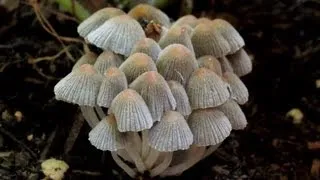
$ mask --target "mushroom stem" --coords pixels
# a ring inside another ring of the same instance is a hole
[[[93,107],[89,106],[80,106],[80,108],[85,119],[88,123],[91,128],[93,128],[99,123],[99,119],[96,114]]]
[[[149,153],[145,161],[145,164],[148,170],[150,170],[155,164],[158,158],[159,158],[160,152],[152,148],[150,148]]]
[[[142,159],[145,160],[146,160],[147,157],[150,151],[150,148],[148,144],[148,130],[144,130],[141,132],[142,140],[141,155]]]
[[[130,162],[131,163],[135,163],[133,161],[128,154],[124,149],[121,149],[117,150],[118,157],[119,156],[126,161]]]
[[[106,115],[101,107],[97,106],[96,105],[95,109],[100,119],[103,119]]]
[[[150,171],[150,176],[153,177],[157,176],[165,171],[169,166],[172,160],[173,154],[173,152],[165,152],[164,158],[162,162],[157,166],[155,167],[151,170]]]
[[[111,153],[112,157],[118,166],[122,168],[131,178],[136,178],[134,177],[138,174],[135,171],[124,162],[119,157],[117,154],[118,153],[114,151],[112,152]]]
[[[140,173],[144,173],[145,170],[146,172],[146,168],[144,163],[137,148],[138,147],[136,143],[135,144],[136,136],[139,135],[135,132],[131,132],[133,133],[128,133],[127,139],[125,143],[125,149],[130,157],[133,161],[135,165]],[[140,144],[141,146],[141,141]]]
[[[212,154],[221,144],[220,142],[219,144],[213,145],[206,149],[206,150],[202,158],[203,159],[204,159]]]
[[[194,145],[192,145],[187,151],[186,157],[184,161],[178,164],[171,167],[170,167],[160,174],[161,177],[168,176],[178,175],[182,173],[186,170],[193,166],[195,164],[202,159],[203,156],[206,149],[206,147],[205,146],[201,147],[198,147]]]

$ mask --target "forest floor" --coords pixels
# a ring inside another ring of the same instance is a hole
[[[319,3],[315,1],[294,1],[280,0],[262,1],[258,0],[238,1],[229,0],[224,2],[216,1],[214,7],[203,4],[195,4],[195,13],[198,17],[203,11],[210,16],[224,17],[234,24],[246,41],[246,50],[252,55],[254,66],[253,72],[242,79],[248,87],[250,94],[250,101],[242,107],[249,122],[248,127],[242,131],[235,131],[224,142],[215,153],[178,177],[167,179],[278,179],[282,180],[293,179],[320,179],[320,101],[319,30]],[[90,128],[84,123],[75,144],[67,144],[66,140],[75,119],[81,122],[77,106],[54,100],[53,88],[57,81],[69,72],[74,62],[64,51],[68,51],[75,60],[81,56],[82,46],[79,42],[62,41],[64,45],[43,29],[35,13],[35,9],[25,3],[21,3],[17,9],[11,12],[0,11],[1,20],[0,27],[0,179],[35,179],[44,178],[40,166],[42,160],[52,157],[63,160],[71,166],[66,175],[66,179],[124,179],[128,178],[111,159],[109,153],[104,153],[91,146],[87,139]],[[51,24],[60,36],[79,38],[76,32],[77,22],[48,7],[43,15]],[[294,108],[299,109],[304,117],[300,120],[294,120],[285,114]],[[37,57],[47,57],[42,59]]]

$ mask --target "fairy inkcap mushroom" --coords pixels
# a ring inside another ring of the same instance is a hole
[[[247,121],[245,116],[239,105],[233,100],[229,99],[231,100],[229,100],[220,106],[217,107],[217,109],[224,113],[229,120],[232,126],[232,129],[236,130],[240,130],[245,128],[247,125]]]
[[[111,51],[107,50],[106,50],[100,54],[97,59],[95,63],[94,64],[95,69],[102,74],[109,68],[112,67],[118,67],[122,64],[123,60],[122,60],[121,56],[118,55]]]
[[[208,24],[212,23],[211,19],[210,19],[207,17],[201,17],[197,19],[196,24],[196,25],[203,24]]]
[[[242,76],[249,74],[252,70],[252,64],[251,60],[246,51],[242,48],[239,50],[234,54],[228,56],[228,58],[233,68],[235,74],[236,74],[241,77]]]
[[[207,23],[202,23],[197,25],[194,30],[191,38],[196,57],[200,57],[206,55],[212,55],[217,58],[219,58],[226,55],[230,52],[230,47],[228,43],[223,37],[223,36],[214,29],[212,25],[212,21]]]
[[[151,128],[151,127],[153,123],[152,117],[148,108],[145,102],[141,96],[134,90],[130,89],[126,89],[118,94],[113,100],[110,107],[109,112],[114,114],[117,122],[119,132],[124,132],[131,131],[135,132],[140,131]]]
[[[131,55],[139,52],[142,53],[144,53],[151,57],[154,62],[156,63],[158,56],[161,51],[161,49],[158,43],[153,40],[154,39],[149,38],[145,38],[140,40],[133,46],[131,53]]]
[[[190,14],[188,15],[186,15],[179,18],[172,26],[175,26],[188,25],[193,28],[197,25],[197,18],[194,16]]]
[[[168,84],[174,97],[176,101],[177,106],[176,107],[176,111],[180,113],[184,116],[188,116],[191,112],[192,111],[190,106],[189,99],[186,92],[184,88],[179,82],[175,81],[168,81]]]
[[[75,63],[72,69],[73,70],[77,69],[78,68],[83,64],[89,64],[93,65],[95,62],[97,58],[97,55],[95,53],[91,52],[87,52],[82,56],[81,56],[79,60]]]
[[[154,62],[151,57],[143,53],[135,53],[127,58],[121,65],[119,68],[120,70],[124,72],[127,78],[127,80],[129,84],[140,75],[148,71],[157,71],[157,68]]]
[[[246,103],[248,100],[249,94],[248,90],[239,77],[235,74],[231,72],[225,72],[223,75],[225,81],[230,85],[231,91],[231,98],[235,100],[237,103],[242,104]]]
[[[191,76],[186,89],[192,109],[198,109],[214,107],[221,105],[229,99],[230,95],[226,84],[217,74],[210,70],[205,68],[199,68],[193,72]]]
[[[174,80],[184,85],[187,83],[191,74],[198,66],[197,62],[192,52],[186,47],[180,44],[171,44],[161,51],[157,62],[157,68],[160,74],[167,80]]]
[[[105,50],[111,50],[117,53],[122,55],[129,56],[132,48],[135,43],[141,39],[145,38],[145,35],[144,31],[138,22],[134,19],[127,15],[122,15],[111,18],[107,21],[98,28],[90,33],[87,37],[89,42]]]
[[[97,99],[97,103],[99,106],[106,107],[106,108],[110,107],[112,100],[122,91],[126,89],[128,85],[127,82],[125,74],[117,68],[116,67],[112,67],[108,69],[107,69],[104,75],[99,91]]]
[[[222,76],[222,71],[220,62],[214,57],[210,55],[205,55],[207,56],[203,56],[197,59],[198,61],[199,67],[202,68],[200,67],[206,68],[216,73],[217,75]]]
[[[106,21],[111,18],[115,16],[126,14],[123,11],[117,8],[108,7],[97,11],[89,17],[82,22],[78,27],[77,30],[80,36],[84,37],[84,38],[91,32],[96,29]]]
[[[176,106],[176,102],[168,85],[164,78],[157,72],[155,71],[148,71],[139,76],[131,83],[129,87],[137,91],[145,101],[149,109],[153,119],[153,121],[160,121],[161,117],[163,116],[164,112],[171,110],[175,110]]]
[[[230,62],[225,56],[223,56],[219,58],[218,59],[221,65],[222,70],[223,74],[225,72],[234,72],[234,70],[231,63]]]

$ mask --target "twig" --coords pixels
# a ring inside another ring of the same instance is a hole
[[[50,135],[48,139],[47,140],[46,145],[40,155],[40,159],[39,159],[40,161],[45,160],[51,146],[54,139],[56,135],[57,129],[59,128],[56,128]]]
[[[84,119],[80,112],[78,113],[75,118],[72,126],[67,139],[65,142],[64,147],[64,153],[66,154],[70,152],[73,147],[76,140],[79,134],[84,123]]]
[[[53,56],[49,56],[34,58],[29,58],[28,61],[29,64],[34,64],[45,60],[48,61],[52,61],[56,59],[63,54],[67,52],[70,47],[71,46],[68,46],[64,48],[55,55]]]

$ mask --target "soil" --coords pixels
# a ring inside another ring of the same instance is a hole
[[[234,0],[220,1],[197,1],[194,5],[194,14],[198,16],[203,15],[226,18],[235,26],[246,41],[246,49],[253,57],[254,68],[252,73],[242,78],[250,91],[250,100],[242,107],[249,122],[248,127],[242,131],[234,131],[215,153],[178,177],[166,179],[294,179],[319,179],[320,169],[320,126],[319,81],[320,77],[319,58],[319,2],[310,0],[272,0],[268,1],[254,0],[238,1]],[[54,157],[66,161],[70,166],[65,179],[129,179],[112,160],[109,153],[100,151],[91,146],[87,139],[90,127],[80,119],[78,107],[54,99],[53,88],[56,83],[69,72],[74,62],[64,54],[56,58],[32,63],[33,58],[55,55],[63,49],[61,43],[54,37],[46,32],[38,21],[32,8],[23,2],[12,12],[7,12],[1,7],[0,38],[0,115],[0,179],[39,179],[44,177],[40,168],[40,162],[47,158]],[[44,13],[48,20],[60,36],[78,37],[76,31],[77,23],[50,12]],[[81,131],[73,146],[67,143],[71,151],[65,152],[65,143],[74,121],[80,124]],[[66,43],[69,51],[76,59],[81,56],[82,46],[78,43]],[[298,108],[304,115],[302,121],[295,121],[286,115],[292,108]],[[176,18],[178,13],[169,12],[169,7],[168,14]]]

